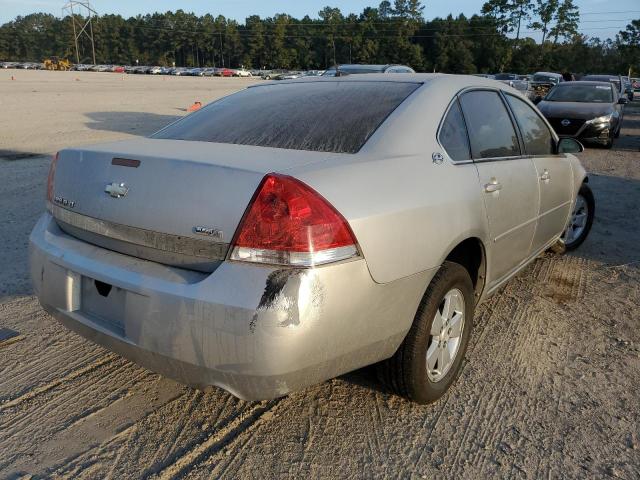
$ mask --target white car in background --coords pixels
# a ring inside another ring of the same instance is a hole
[[[236,70],[234,76],[241,77],[252,77],[252,73],[250,71],[243,68],[241,68]]]

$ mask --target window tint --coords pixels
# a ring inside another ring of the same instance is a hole
[[[558,85],[551,90],[544,99],[545,101],[558,102],[602,103],[613,103],[614,91],[610,85],[600,84],[581,84],[577,82],[571,82],[564,84]]]
[[[442,145],[452,160],[466,160],[470,159],[469,147],[466,127],[464,121],[457,99],[452,105],[446,116],[439,134],[439,140]]]
[[[356,153],[393,110],[415,90],[419,87],[419,83],[400,82],[338,81],[318,81],[260,86],[249,88],[219,100],[165,128],[151,137],[155,138],[200,141],[340,153]]]
[[[497,92],[489,91],[473,91],[464,94],[461,98],[461,106],[466,120],[473,158],[487,158],[516,156],[520,154],[517,136],[505,106]]]
[[[552,135],[547,126],[534,109],[522,100],[511,95],[506,95],[507,100],[510,105],[519,127],[524,141],[526,153],[530,155],[549,155],[554,153],[554,143]]]

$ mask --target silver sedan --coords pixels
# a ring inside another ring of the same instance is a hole
[[[477,77],[433,74],[373,75],[302,79],[256,85],[219,100],[145,138],[63,150],[53,159],[47,185],[47,209],[30,236],[30,260],[33,285],[43,307],[66,327],[150,369],[195,387],[217,385],[246,400],[273,398],[374,363],[389,388],[422,404],[437,400],[456,379],[472,331],[474,308],[549,247],[576,248],[587,237],[595,210],[584,169],[572,153],[582,150],[577,140],[559,138],[533,105],[509,86]]]

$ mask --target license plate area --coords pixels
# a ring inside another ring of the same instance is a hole
[[[127,300],[127,291],[116,286],[87,277],[83,276],[81,283],[82,298],[81,303],[81,311],[97,323],[121,337],[125,337],[125,326],[124,322]]]

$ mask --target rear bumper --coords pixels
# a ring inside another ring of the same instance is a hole
[[[181,270],[106,250],[81,241],[62,232],[49,214],[44,214],[30,236],[30,268],[35,291],[44,308],[69,329],[149,369],[186,384],[199,387],[216,385],[247,401],[277,397],[389,357],[393,354],[409,329],[421,297],[435,270],[428,271],[383,285],[373,282],[363,259],[307,270],[279,269],[235,262],[224,262],[211,274]],[[95,280],[111,287],[106,297],[99,294]]]

